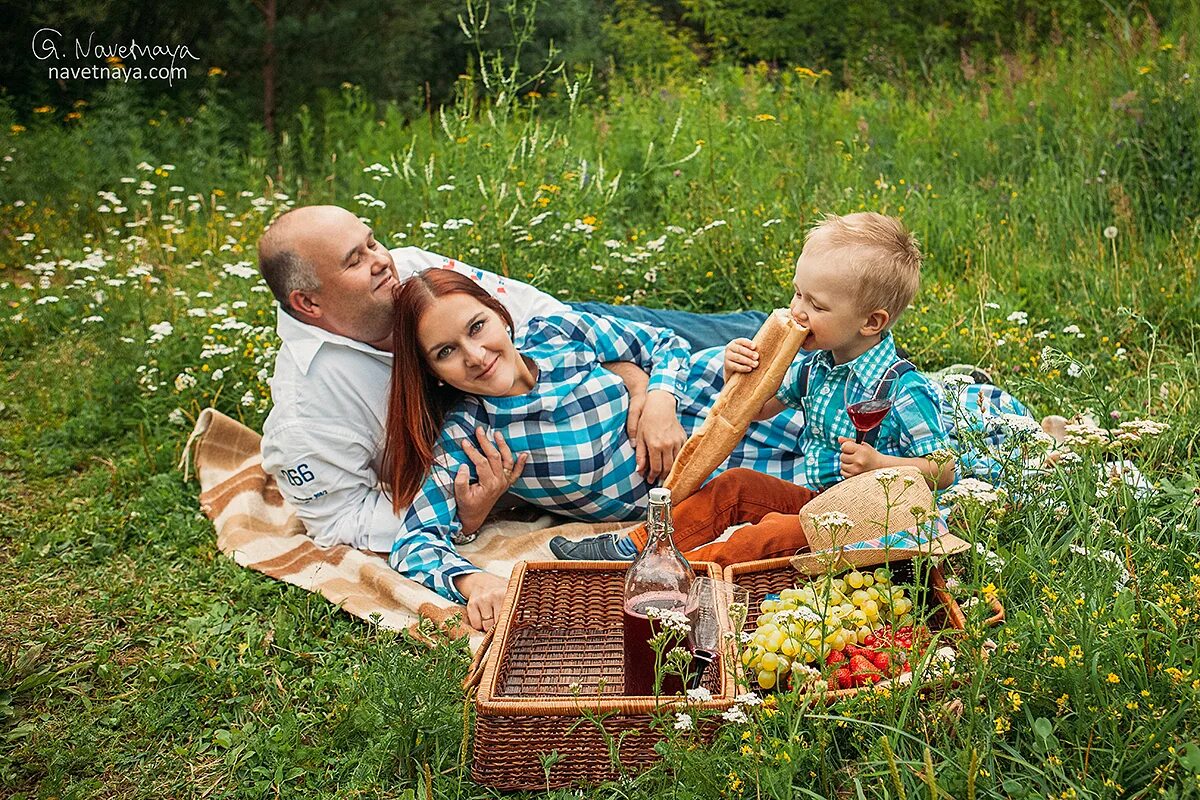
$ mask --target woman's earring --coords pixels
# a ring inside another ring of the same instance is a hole
[[[444,381],[438,379],[437,384],[440,388],[441,387],[445,385]]]
[[[510,340],[513,336],[513,331],[511,327],[510,326],[506,326],[506,332]]]

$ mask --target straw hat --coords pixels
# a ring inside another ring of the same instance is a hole
[[[865,567],[922,556],[944,556],[970,549],[970,543],[950,534],[936,507],[933,495],[920,471],[912,466],[871,471],[847,479],[816,496],[800,510],[799,515],[810,551],[791,558],[791,565],[800,572],[811,575],[852,566]]]

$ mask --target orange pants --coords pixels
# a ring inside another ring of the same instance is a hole
[[[712,561],[725,566],[741,562],[794,555],[808,545],[798,517],[799,510],[817,494],[813,491],[749,469],[735,468],[722,473],[695,494],[674,506],[672,510],[675,543],[690,561]],[[641,525],[629,534],[640,551],[648,539],[645,525]],[[713,543],[730,525],[753,523],[737,530],[725,542]]]

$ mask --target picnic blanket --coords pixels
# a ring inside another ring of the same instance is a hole
[[[446,627],[464,608],[392,570],[383,556],[341,545],[326,549],[315,545],[276,486],[274,477],[262,471],[259,434],[211,407],[201,413],[185,447],[181,465],[186,474],[193,465],[200,485],[200,508],[215,525],[218,549],[241,565],[321,595],[353,615],[393,630],[409,628],[422,616]],[[532,520],[500,519],[486,523],[475,541],[457,549],[477,566],[501,576],[509,576],[516,562],[523,560],[553,560],[546,543],[556,534],[576,539],[628,525],[572,523],[555,525],[555,518],[545,513]],[[461,626],[447,628],[453,636],[470,634],[476,646],[483,636]]]

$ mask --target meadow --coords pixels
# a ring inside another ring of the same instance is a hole
[[[901,691],[815,709],[782,692],[704,745],[671,725],[662,765],[607,785],[553,793],[561,797],[1183,798],[1200,792],[1197,655],[1200,650],[1200,366],[1195,355],[1200,301],[1200,98],[1193,42],[1148,28],[1109,31],[1041,53],[961,65],[931,83],[881,82],[840,89],[819,68],[711,67],[698,77],[558,75],[520,96],[464,76],[454,105],[415,120],[349,86],[293,119],[275,144],[222,106],[221,74],[207,76],[206,102],[186,118],[142,107],[116,85],[90,106],[0,110],[0,724],[0,794],[17,797],[490,797],[463,774],[466,646],[448,643],[431,650],[348,617],[321,599],[242,569],[216,551],[213,532],[177,463],[197,412],[212,405],[256,428],[266,415],[275,345],[273,302],[256,272],[254,243],[271,216],[298,203],[335,202],[361,213],[389,246],[416,245],[528,281],[564,297],[707,310],[782,306],[805,229],[822,214],[871,209],[904,217],[928,253],[921,293],[896,332],[921,368],[975,362],[1040,414],[1087,415],[1099,425],[1070,461],[1031,487],[1017,480],[1006,499],[963,523],[980,548],[956,559],[963,598],[998,595],[1009,621],[992,631],[971,614],[970,641],[995,640],[993,656],[962,665],[969,676],[946,699],[961,701],[960,715]],[[1130,459],[1151,483],[1139,491],[1096,470],[1111,458]]]

